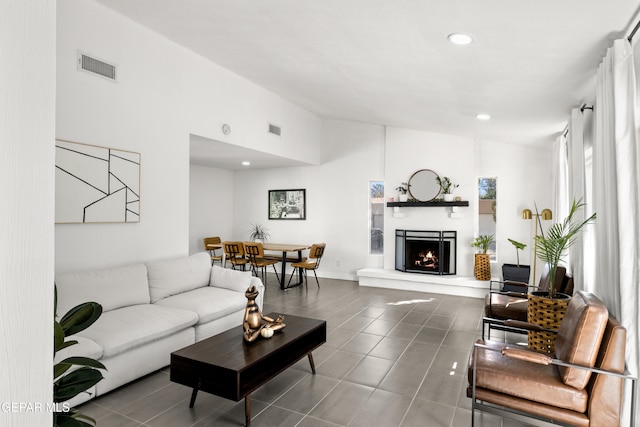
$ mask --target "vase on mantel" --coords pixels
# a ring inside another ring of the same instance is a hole
[[[444,194],[443,197],[445,202],[452,202],[454,199],[454,195],[452,194]]]
[[[407,202],[408,200],[408,196],[405,192],[405,194],[400,194],[398,195],[400,203],[401,202]]]

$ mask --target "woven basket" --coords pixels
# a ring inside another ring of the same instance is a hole
[[[541,326],[547,329],[558,330],[563,319],[570,300],[569,296],[562,294],[557,294],[557,297],[552,299],[546,297],[547,292],[536,292],[528,295],[528,322]],[[528,331],[528,347],[535,350],[549,354],[555,354],[555,340],[556,334],[549,332],[538,332]]]
[[[488,254],[481,254],[477,253],[475,254],[474,271],[474,275],[477,280],[491,280],[491,276],[490,257]]]

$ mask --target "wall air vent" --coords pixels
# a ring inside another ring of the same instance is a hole
[[[280,136],[281,134],[281,128],[278,126],[271,124],[269,124],[269,127],[268,132],[275,135]]]
[[[90,56],[82,52],[78,52],[78,69],[87,72],[98,75],[111,81],[116,81],[116,66]]]

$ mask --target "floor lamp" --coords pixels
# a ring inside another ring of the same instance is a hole
[[[538,213],[536,208],[536,213],[532,213],[531,209],[524,209],[522,212],[522,219],[530,220],[534,217],[536,217],[534,237],[533,236],[534,243],[534,247],[533,278],[533,282],[535,287],[536,275],[537,247],[537,239],[536,239],[538,231],[538,222],[540,218],[543,220],[552,220],[552,211],[549,209],[543,209],[541,213]]]

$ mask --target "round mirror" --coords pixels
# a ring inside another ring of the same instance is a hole
[[[408,183],[409,185],[409,192],[412,198],[424,202],[433,200],[439,195],[441,188],[436,179],[438,176],[434,171],[427,169],[422,169],[414,173],[410,178]]]

